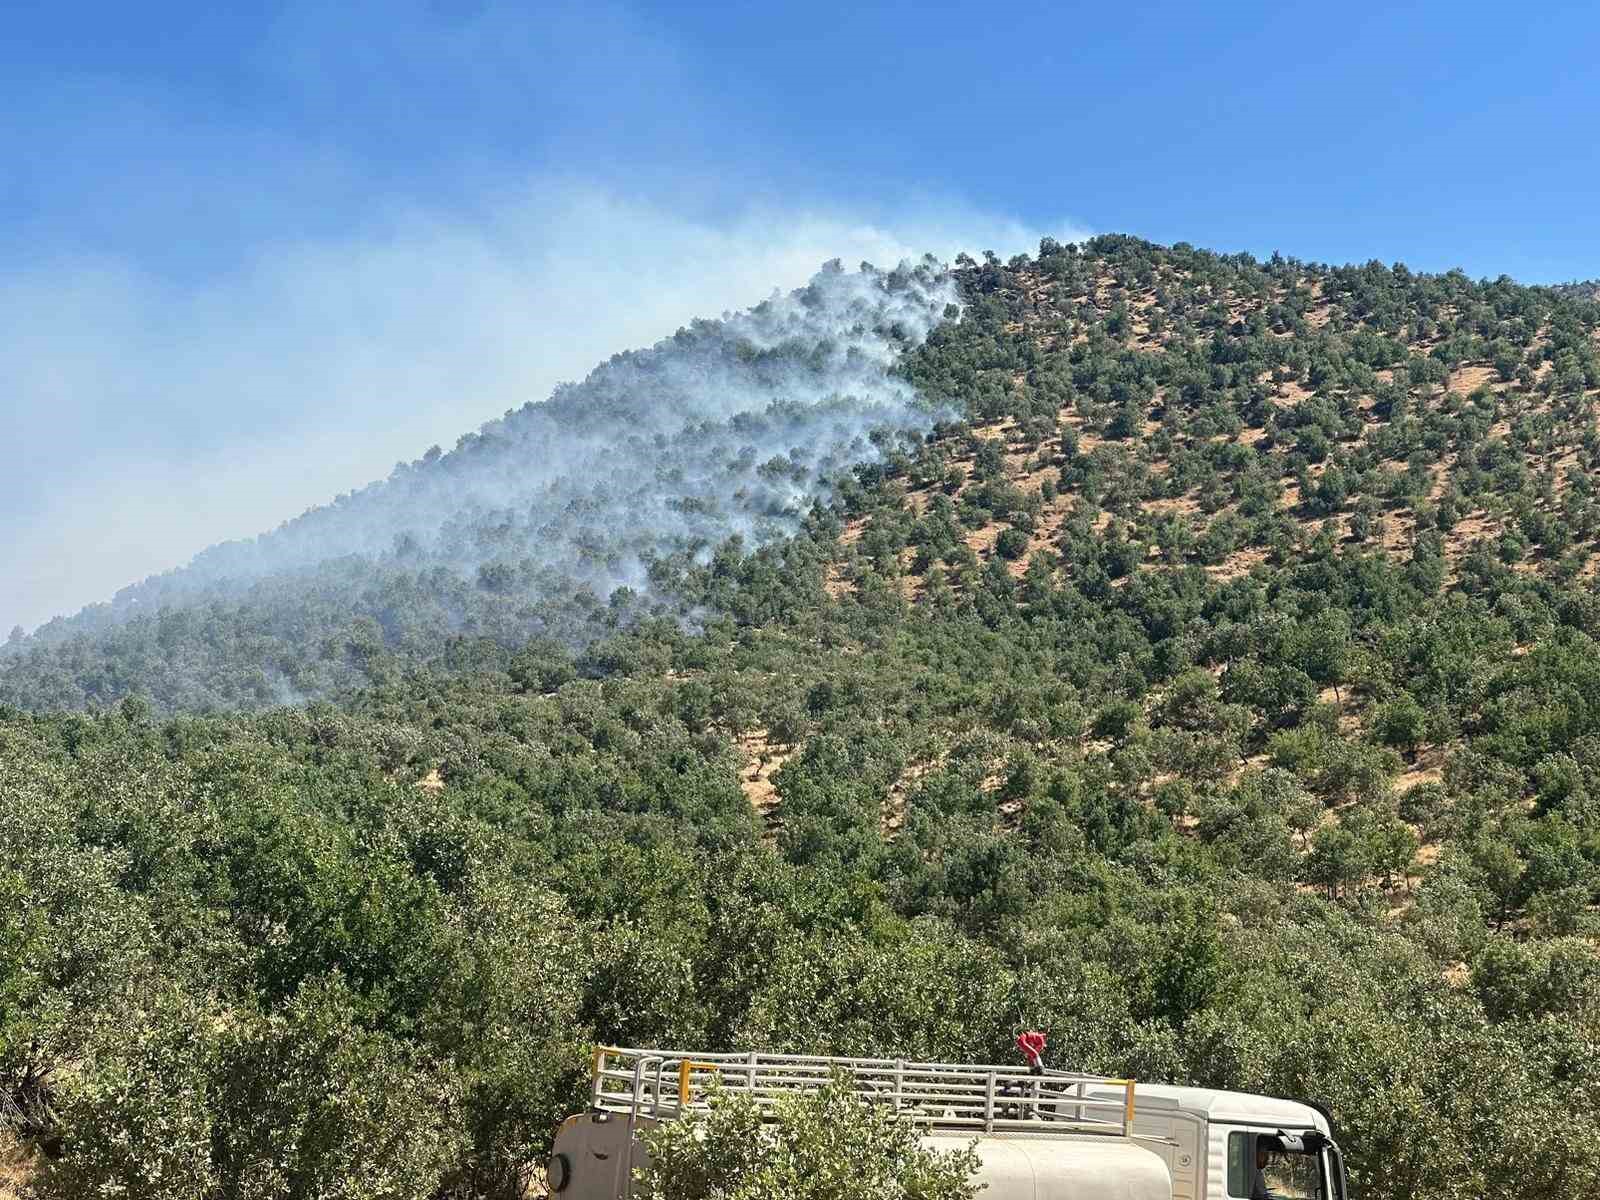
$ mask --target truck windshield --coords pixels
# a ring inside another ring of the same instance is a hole
[[[1343,1200],[1339,1169],[1329,1150],[1287,1149],[1277,1137],[1247,1133],[1232,1133],[1229,1139],[1228,1195],[1243,1200]],[[1324,1187],[1324,1178],[1334,1179],[1334,1194],[1330,1197]]]
[[[1319,1154],[1271,1152],[1264,1173],[1268,1194],[1287,1200],[1326,1200],[1322,1185],[1322,1170]]]

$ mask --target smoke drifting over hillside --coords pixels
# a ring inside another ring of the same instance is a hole
[[[881,432],[924,431],[937,417],[892,370],[898,358],[952,311],[957,291],[948,275],[933,259],[889,271],[825,266],[806,287],[718,321],[698,321],[647,350],[621,354],[541,403],[529,403],[461,439],[453,450],[398,465],[389,478],[314,510],[259,538],[213,546],[186,568],[146,580],[71,619],[54,621],[12,651],[13,668],[86,636],[121,636],[130,623],[168,645],[181,610],[250,610],[252,626],[286,633],[312,613],[324,628],[330,613],[373,618],[390,646],[434,632],[483,633],[509,643],[551,630],[542,601],[587,593],[600,602],[620,587],[652,593],[652,569],[668,559],[701,561],[734,534],[749,548],[793,532],[832,476],[878,457]],[[281,677],[270,661],[261,663],[270,697],[317,693],[325,680]],[[224,702],[229,690],[206,689],[204,702]]]
[[[572,571],[598,591],[641,583],[643,562],[680,548],[712,545],[735,533],[757,542],[789,532],[818,493],[822,476],[874,456],[867,430],[924,427],[932,418],[889,371],[903,344],[920,342],[956,296],[948,280],[925,269],[893,273],[822,271],[807,288],[719,322],[701,322],[647,351],[619,355],[578,385],[561,388],[547,403],[527,405],[463,438],[451,453],[400,466],[388,479],[249,541],[225,544],[198,555],[192,567],[119,594],[115,607],[168,603],[229,590],[253,578],[349,556],[400,562],[423,560],[470,572],[491,563],[525,570],[528,563]]]

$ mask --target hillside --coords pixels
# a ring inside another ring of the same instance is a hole
[[[380,598],[317,566],[323,596],[300,637],[275,591],[185,600],[178,614],[64,624],[10,653],[0,735],[0,1083],[0,1125],[55,1157],[32,1176],[50,1196],[129,1187],[146,1196],[273,1194],[518,1195],[595,1042],[1004,1059],[1017,1021],[1046,1028],[1057,1065],[1304,1097],[1330,1106],[1366,1200],[1597,1194],[1600,1179],[1600,602],[1597,598],[1600,306],[1572,294],[1377,265],[1336,268],[1108,238],[898,276],[934,321],[845,323],[881,352],[854,375],[894,401],[813,420],[839,451],[784,448],[789,467],[814,461],[774,529],[731,543],[717,524],[644,548],[667,564],[615,601],[592,572],[578,622],[556,619],[570,593],[497,589],[442,561]],[[185,711],[173,664],[204,680],[203,707],[271,699],[215,680],[253,667],[255,621],[284,672],[339,700],[229,714]],[[426,615],[442,591],[517,619],[458,627]],[[807,380],[833,338],[784,349]],[[706,458],[703,495],[733,498]],[[751,349],[714,333],[719,364]]]
[[[337,695],[416,667],[503,666],[510,651],[536,635],[580,647],[649,614],[683,617],[707,600],[708,560],[801,532],[829,558],[834,485],[865,462],[847,511],[883,510],[847,524],[826,588],[840,595],[865,532],[872,554],[901,553],[897,587],[913,599],[999,554],[1018,578],[1039,550],[1078,570],[1091,550],[1117,579],[1136,566],[1200,566],[1216,580],[1349,547],[1409,560],[1470,591],[1501,570],[1561,581],[1593,578],[1592,431],[1596,306],[1582,295],[1372,267],[1335,270],[1282,261],[1261,264],[1108,238],[1036,261],[883,274],[822,273],[807,290],[722,322],[702,322],[647,352],[621,356],[544,404],[531,404],[366,488],[249,542],[230,543],[0,650],[0,699],[27,708],[79,708],[140,692],[164,711],[251,707]],[[921,343],[959,293],[966,315]]]
[[[884,438],[926,429],[936,416],[890,368],[904,346],[917,343],[955,300],[954,283],[933,265],[847,272],[833,262],[802,289],[717,321],[701,320],[647,350],[619,354],[577,383],[466,434],[448,454],[436,447],[379,481],[252,539],[211,547],[184,568],[148,579],[69,619],[58,619],[0,649],[0,700],[35,708],[83,708],[139,693],[165,711],[252,708],[327,697],[417,666],[484,662],[537,636],[576,646],[652,613],[688,618],[693,610],[671,584],[685,569],[794,533],[833,476],[879,456]]]

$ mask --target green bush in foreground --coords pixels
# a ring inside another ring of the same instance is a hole
[[[942,1152],[922,1146],[917,1125],[896,1118],[884,1107],[863,1105],[846,1083],[837,1078],[818,1092],[781,1099],[772,1113],[766,1115],[748,1098],[714,1093],[708,1113],[663,1125],[647,1137],[652,1164],[640,1173],[635,1194],[645,1200],[884,1200],[972,1200],[978,1188],[972,1179],[979,1162],[972,1149]]]

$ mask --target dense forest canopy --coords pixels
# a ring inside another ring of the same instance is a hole
[[[577,619],[566,591],[498,590],[457,570],[328,564],[295,608],[264,583],[103,627],[65,625],[10,653],[0,723],[0,1120],[47,1195],[512,1196],[534,1175],[553,1121],[578,1104],[586,1046],[600,1042],[1004,1060],[1018,1020],[1049,1030],[1053,1065],[1305,1097],[1333,1110],[1360,1197],[1446,1199],[1600,1193],[1600,691],[1599,305],[1579,294],[1374,264],[1337,268],[1106,237],[1011,259],[959,259],[947,277],[930,265],[850,285],[912,295],[925,327],[859,321],[883,400],[812,456],[774,535],[696,526],[703,547],[664,547],[648,593],[595,591]],[[272,698],[243,684],[262,654],[339,701],[225,714]],[[454,628],[439,614],[455,587],[478,623]]]

